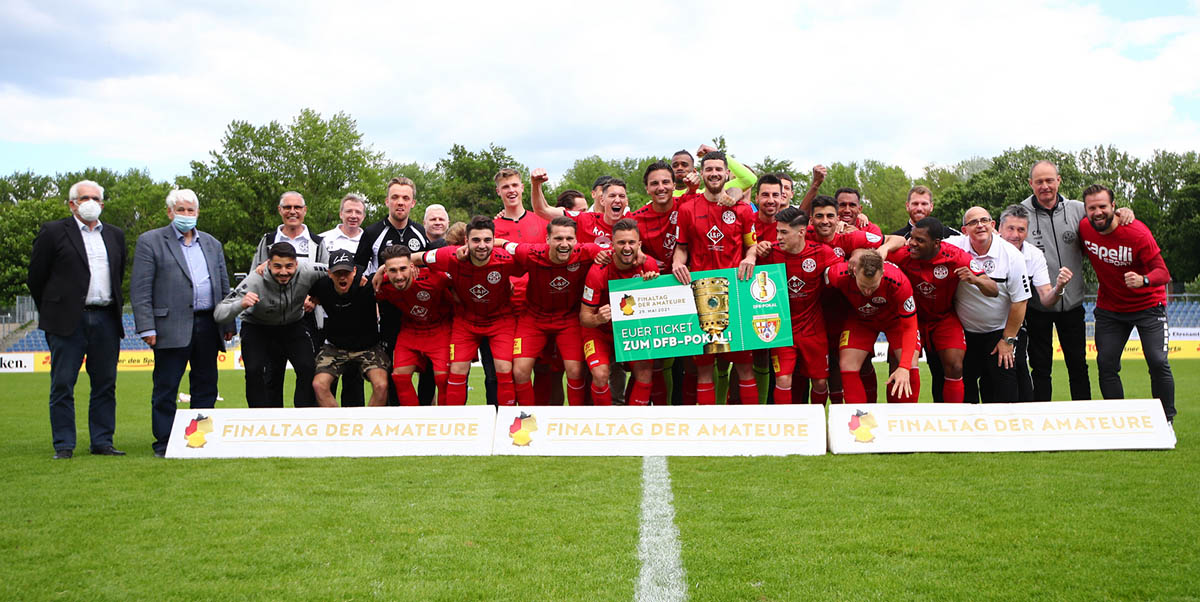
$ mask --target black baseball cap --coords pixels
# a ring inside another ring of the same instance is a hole
[[[350,270],[355,270],[354,254],[346,250],[337,250],[330,254],[329,265],[329,271]]]

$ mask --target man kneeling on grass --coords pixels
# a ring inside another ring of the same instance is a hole
[[[372,392],[368,406],[382,406],[386,404],[389,365],[380,340],[376,317],[375,290],[363,279],[358,276],[353,254],[345,250],[337,250],[331,254],[328,275],[315,282],[309,292],[309,301],[322,307],[327,314],[325,332],[327,337],[317,356],[313,388],[319,405],[323,407],[337,407],[337,402],[330,385],[349,367],[358,369],[371,384]]]

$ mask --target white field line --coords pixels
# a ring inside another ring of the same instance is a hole
[[[643,465],[643,495],[641,507],[640,534],[638,552],[641,569],[634,597],[635,601],[681,601],[687,599],[686,575],[682,563],[678,529],[674,521],[673,495],[666,458],[661,456],[646,456]]]

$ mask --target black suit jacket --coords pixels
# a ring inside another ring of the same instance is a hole
[[[63,219],[43,224],[33,244],[27,284],[40,314],[39,326],[44,332],[69,337],[78,327],[81,320],[90,277],[90,270],[82,236],[74,215]],[[110,224],[104,224],[101,232],[107,251],[114,303],[110,314],[119,322],[123,305],[122,286],[127,253],[123,231]]]

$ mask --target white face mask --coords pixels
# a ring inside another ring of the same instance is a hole
[[[101,214],[102,206],[96,201],[92,200],[88,200],[79,204],[77,208],[80,219],[86,222],[93,222],[97,220]]]

